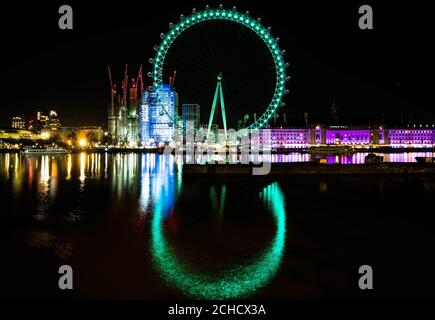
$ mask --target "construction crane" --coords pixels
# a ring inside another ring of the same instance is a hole
[[[169,83],[173,88],[175,80],[177,72],[175,69],[173,72],[173,76],[171,77],[169,77]]]
[[[111,89],[111,102],[109,112],[109,132],[112,139],[115,136],[116,132],[115,110],[115,106],[116,88],[116,84],[113,84],[113,83],[110,66],[108,66],[108,72]]]
[[[142,75],[142,65],[141,63],[139,70],[137,78],[137,85],[140,90],[141,93],[144,89],[144,87]],[[139,87],[139,83],[140,81],[140,85]]]
[[[113,84],[111,72],[110,66],[108,66],[108,72],[109,78],[111,89],[112,96],[114,96],[116,93],[116,83],[114,86]]]
[[[110,66],[108,66],[108,72],[111,89],[111,116],[113,116],[115,111],[114,112],[114,107],[116,92],[116,84],[113,84],[111,72]]]
[[[125,71],[123,83],[122,85],[123,89],[123,95],[125,103],[126,103],[127,99],[128,82],[128,64],[126,64],[125,67]]]

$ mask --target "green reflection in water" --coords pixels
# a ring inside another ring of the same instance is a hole
[[[218,195],[216,191],[216,187],[211,185],[210,190],[210,200],[212,205],[213,211],[217,213],[217,214],[219,225],[222,223],[223,214],[224,212],[224,208],[226,201],[226,185],[222,185],[221,188],[220,197],[220,201],[218,201]]]
[[[164,215],[160,201],[156,205],[152,221],[152,241],[151,250],[154,261],[162,277],[167,283],[180,289],[184,294],[195,298],[219,300],[245,297],[251,295],[269,283],[278,270],[282,259],[285,243],[286,225],[285,203],[283,194],[278,184],[273,183],[260,192],[260,197],[273,214],[276,225],[276,232],[273,239],[257,257],[246,262],[224,269],[220,278],[215,274],[210,274],[203,270],[196,270],[178,257],[165,238],[162,228],[162,222]]]

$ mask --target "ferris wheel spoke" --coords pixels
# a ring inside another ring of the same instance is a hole
[[[240,82],[234,81],[236,82],[232,82],[232,86],[237,87],[238,90],[244,92],[247,99],[255,100],[255,101],[259,102],[264,103],[264,99],[262,99],[260,95],[253,89],[248,85],[244,85]]]

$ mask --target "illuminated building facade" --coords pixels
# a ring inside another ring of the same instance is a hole
[[[183,132],[185,132],[187,123],[192,123],[194,127],[194,128],[198,130],[200,125],[200,105],[196,104],[183,104],[182,107],[182,122]]]
[[[175,137],[175,126],[172,120],[174,117],[178,107],[178,94],[173,89],[171,85],[164,84],[156,88],[151,88],[144,91],[142,101],[140,116],[140,138],[142,145],[146,145],[164,143],[166,144],[174,141]]]
[[[119,108],[117,123],[117,136],[116,138],[117,144],[122,144],[127,142],[128,132],[128,112],[127,108],[125,104],[121,104]]]
[[[385,127],[371,128],[333,127],[325,128],[319,125],[313,128],[306,129],[288,128],[260,129],[258,140],[261,145],[270,145],[274,149],[295,149],[316,146],[326,145],[331,146],[378,147],[386,146],[393,147],[434,147],[435,143],[435,128],[383,128]]]
[[[434,129],[420,129],[412,128],[414,129],[406,128],[400,129],[392,129],[388,130],[388,141],[390,146],[395,147],[433,147],[435,138],[434,135]]]
[[[318,125],[314,127],[316,128],[311,129],[310,132],[310,139],[309,141],[311,145],[319,145],[326,144],[325,133],[325,131],[322,126]]]
[[[260,145],[267,145],[275,149],[298,148],[304,148],[309,146],[309,140],[310,134],[309,129],[287,128],[276,128],[272,129],[260,129],[258,134],[258,138],[255,139],[259,141]]]
[[[16,129],[20,129],[22,130],[26,129],[26,125],[25,120],[21,117],[17,116],[12,118],[12,128]]]
[[[103,140],[104,136],[104,133],[102,128],[98,126],[87,126],[83,127],[63,127],[61,128],[59,137],[61,142],[65,143],[66,145],[75,146],[82,144],[89,146],[100,144]]]
[[[369,145],[370,143],[374,143],[373,136],[370,129],[349,129],[330,129],[326,130],[326,144],[329,145]]]
[[[46,140],[48,137],[45,135],[37,133],[34,132],[29,130],[15,129],[0,129],[0,139],[3,140]]]
[[[139,142],[140,138],[139,129],[139,121],[138,106],[139,102],[138,89],[133,78],[132,85],[129,90],[129,102],[128,106],[127,129],[127,141],[130,146],[137,146]]]
[[[36,130],[60,130],[61,126],[61,124],[60,120],[56,111],[52,110],[48,113],[44,111],[38,111],[37,114],[37,126]]]
[[[57,114],[56,111],[52,110],[51,112],[50,110],[48,121],[48,129],[53,130],[58,130],[61,128],[61,124]]]
[[[49,117],[47,113],[43,111],[37,111],[37,119],[36,117],[37,124],[35,129],[38,130],[40,130],[47,127],[49,122]]]

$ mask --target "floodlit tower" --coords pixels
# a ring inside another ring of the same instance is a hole
[[[207,135],[207,139],[209,138],[213,121],[217,102],[218,102],[218,95],[220,98],[220,105],[222,113],[222,117],[224,129],[225,141],[227,138],[227,128],[226,117],[224,100],[222,88],[222,81],[223,77],[222,73],[219,73],[217,77],[217,84],[216,88],[210,116],[208,126]]]
[[[138,104],[138,91],[137,84],[133,77],[131,86],[129,89],[128,118],[127,139],[130,145],[137,145],[139,138],[138,127],[137,123],[138,117],[138,110],[137,112]]]
[[[127,101],[128,93],[128,64],[126,64],[125,67],[124,79],[122,82],[122,94],[121,103],[119,107],[118,124],[118,142],[126,143],[128,136],[128,99]]]

